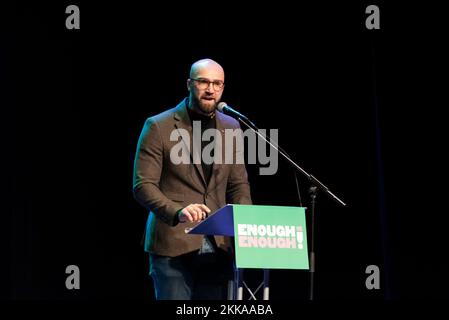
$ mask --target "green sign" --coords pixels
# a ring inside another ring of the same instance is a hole
[[[301,207],[269,206],[243,205],[233,205],[234,228],[236,255],[236,263],[238,268],[289,269],[309,269],[305,213],[305,208]]]

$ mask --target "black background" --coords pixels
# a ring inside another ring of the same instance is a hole
[[[118,299],[148,301],[153,299],[152,283],[148,276],[148,262],[140,244],[147,213],[132,197],[132,166],[137,139],[145,119],[175,105],[187,95],[186,81],[191,63],[207,56],[221,63],[226,73],[226,87],[223,99],[249,117],[261,128],[279,128],[279,143],[304,168],[317,177],[349,205],[344,210],[320,193],[317,208],[316,245],[317,256],[316,299],[448,298],[449,290],[445,216],[448,212],[448,189],[443,183],[447,176],[447,141],[444,128],[446,103],[439,98],[444,89],[442,58],[443,33],[436,16],[439,8],[406,5],[394,7],[381,3],[381,30],[365,29],[365,3],[341,4],[259,4],[250,5],[197,3],[141,6],[127,2],[123,4],[81,4],[81,30],[66,30],[65,4],[53,5],[29,4],[6,6],[2,11],[0,71],[1,76],[2,172],[2,249],[0,298],[8,300],[89,300]],[[254,204],[280,205],[298,205],[293,171],[285,161],[279,160],[279,172],[273,176],[260,176],[256,165],[248,166]],[[307,300],[307,271],[273,270],[271,294],[273,300]],[[65,289],[65,267],[72,264],[79,266],[81,273],[81,290]],[[365,267],[376,264],[381,269],[381,290],[366,290]],[[299,177],[303,202],[308,206],[307,181]],[[258,274],[253,270],[248,281],[256,281]]]

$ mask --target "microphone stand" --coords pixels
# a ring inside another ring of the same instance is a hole
[[[314,240],[315,236],[314,232],[315,226],[315,209],[317,193],[320,191],[327,195],[341,206],[345,207],[347,205],[329,190],[325,185],[312,175],[308,173],[291,159],[288,154],[277,145],[268,140],[265,136],[260,133],[258,128],[251,121],[246,118],[241,117],[237,117],[239,121],[246,125],[249,128],[278,152],[296,169],[304,175],[311,183],[311,187],[309,188],[309,192],[311,199],[311,219],[310,242],[309,260],[310,264],[309,269],[309,300],[314,300],[314,285],[315,263],[315,255]]]

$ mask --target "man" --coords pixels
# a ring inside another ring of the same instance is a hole
[[[201,124],[201,133],[208,129],[217,129],[225,138],[224,129],[240,129],[239,123],[234,119],[216,111],[216,107],[222,96],[225,78],[223,68],[213,60],[205,59],[193,63],[187,85],[189,96],[174,108],[147,119],[138,143],[134,169],[133,189],[136,200],[150,211],[144,239],[144,247],[150,254],[150,271],[155,287],[156,299],[174,299],[178,300],[201,299],[226,299],[227,281],[232,275],[232,264],[230,259],[232,247],[230,239],[220,236],[187,235],[185,229],[194,226],[227,203],[244,204],[251,204],[250,190],[245,165],[234,162],[230,164],[218,161],[211,163],[201,158],[201,162],[194,161],[195,155],[193,128]],[[170,135],[179,133],[184,130],[188,133],[190,139],[182,139],[189,152],[188,162],[173,161],[172,148],[181,141],[171,141]],[[234,159],[238,158],[243,151],[236,143],[232,150]],[[209,141],[197,141],[202,151]],[[230,141],[223,140],[223,149]]]

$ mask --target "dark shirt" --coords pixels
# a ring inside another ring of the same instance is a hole
[[[188,97],[186,103],[188,113],[193,127],[193,121],[201,121],[201,138],[205,130],[210,129],[216,129],[216,120],[215,113],[212,117],[200,114],[194,111],[188,107]],[[199,254],[203,254],[212,253],[216,251],[216,245],[213,236],[203,236],[203,243],[201,249],[199,250]],[[201,162],[203,173],[205,178],[206,184],[209,184],[210,178],[212,174],[212,170],[213,164],[208,164],[204,163],[201,156]],[[201,144],[201,155],[204,148],[209,144],[215,142],[211,141],[203,141],[202,139]],[[211,156],[213,157],[213,148]]]
[[[200,114],[192,110],[191,108],[187,107],[187,109],[193,128],[193,121],[201,121],[201,138],[205,130],[210,129],[216,129],[216,120],[215,115],[212,117]],[[203,173],[207,184],[208,184],[212,173],[212,168],[213,164],[207,164],[203,162],[201,156],[201,162]],[[201,141],[201,155],[204,148],[211,143],[214,143],[212,138],[211,141]],[[213,156],[213,148],[212,152],[211,156]],[[188,106],[188,100],[187,103]]]

